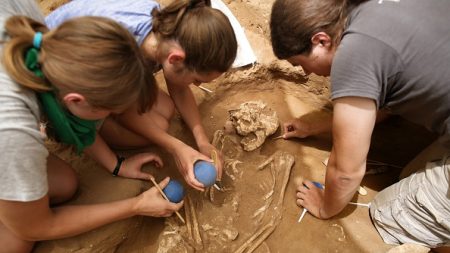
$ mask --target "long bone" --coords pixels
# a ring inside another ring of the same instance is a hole
[[[236,253],[250,253],[257,249],[261,243],[265,241],[275,229],[279,223],[281,219],[282,215],[281,211],[282,209],[281,207],[283,203],[286,190],[290,175],[290,173],[294,163],[294,157],[286,153],[278,152],[269,158],[269,161],[272,157],[272,162],[277,161],[282,168],[286,166],[281,186],[280,192],[277,203],[273,209],[274,214],[269,222],[265,225],[256,231],[254,235],[249,238],[245,243],[234,252]],[[285,157],[286,163],[279,159]],[[262,167],[264,167],[269,163],[265,163]],[[259,167],[261,168],[261,164]]]
[[[187,225],[188,234],[194,243],[194,247],[197,251],[203,248],[203,243],[200,234],[198,222],[193,204],[192,199],[188,196],[187,195],[185,202],[185,207],[186,219],[188,220]]]

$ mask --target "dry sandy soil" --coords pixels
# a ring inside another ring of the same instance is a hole
[[[225,168],[224,184],[226,191],[203,194],[188,188],[189,203],[179,212],[190,222],[189,226],[180,224],[175,216],[167,219],[142,217],[135,217],[105,226],[72,238],[43,242],[37,245],[35,252],[214,252],[307,252],[393,252],[413,252],[408,248],[400,249],[384,244],[371,224],[367,207],[348,206],[340,215],[329,220],[319,220],[307,214],[301,223],[296,223],[301,209],[295,203],[295,178],[302,177],[323,183],[326,170],[323,162],[329,155],[331,148],[331,137],[326,135],[299,140],[272,140],[270,136],[262,147],[251,152],[243,151],[239,144],[240,137],[235,134],[225,134],[219,141],[229,165]],[[309,120],[317,120],[331,113],[329,102],[329,84],[328,79],[312,75],[305,78],[301,69],[292,67],[274,58],[270,45],[268,21],[273,0],[225,0],[227,5],[243,26],[258,59],[256,66],[233,70],[205,86],[215,92],[210,94],[192,86],[207,132],[212,140],[215,132],[222,129],[231,109],[236,109],[241,103],[253,100],[261,100],[277,112],[280,123],[302,116]],[[88,157],[75,155],[67,148],[51,145],[52,149],[76,169],[80,179],[80,189],[71,204],[101,203],[136,195],[152,186],[147,182],[113,177]],[[394,117],[376,126],[369,158],[402,167],[436,137],[423,129]],[[368,192],[367,196],[355,195],[354,201],[368,203],[378,191],[395,182],[401,169],[390,168],[382,174],[364,176],[362,184]],[[169,176],[180,179],[170,155],[156,147],[147,148],[162,155],[166,166],[158,171],[150,165],[143,168],[160,179]],[[193,138],[180,118],[174,117],[170,130],[173,135],[194,146]],[[62,0],[39,0],[45,15],[66,1]],[[273,155],[273,162],[262,168],[257,167]],[[144,150],[117,151],[126,155]],[[250,240],[249,247],[240,247]],[[158,79],[163,86],[163,79],[158,75]],[[273,137],[280,133],[279,128]]]

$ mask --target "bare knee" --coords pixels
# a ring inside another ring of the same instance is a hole
[[[76,192],[78,185],[78,181],[77,176],[74,170],[65,162],[54,155],[50,155],[48,159],[48,173],[49,191],[49,195],[51,204],[58,204],[66,201],[72,198]]]
[[[8,244],[2,244],[7,246],[3,247],[3,245],[0,249],[0,253],[27,253],[32,252],[33,246],[34,246],[34,242],[28,241],[17,241],[11,240],[6,243]]]
[[[34,242],[30,241],[26,241],[21,239],[15,235],[0,223],[0,253],[28,253],[32,251],[34,244]]]
[[[75,194],[78,188],[78,181],[76,173],[72,170],[66,170],[63,174],[67,174],[62,177],[63,178],[61,182],[60,181],[61,186],[59,187],[58,192],[56,192],[52,191],[52,195],[50,195],[50,203],[53,204],[57,204],[65,202],[71,199]]]
[[[147,146],[151,144],[149,140],[143,136],[135,133],[130,130],[120,122],[122,120],[118,117],[116,118],[108,117],[104,122],[102,127],[99,132],[100,135],[108,145],[117,148],[130,148],[143,147]],[[138,123],[143,125],[145,122]]]
[[[170,104],[168,118],[167,118],[169,122],[174,116],[176,111],[175,109],[175,105],[173,101],[172,100],[171,98],[170,100]]]
[[[152,113],[152,117],[157,126],[164,131],[167,132],[169,128],[170,124],[169,125],[170,119],[167,119],[161,115],[156,113]]]
[[[158,97],[156,103],[152,109],[154,112],[160,115],[164,118],[165,118],[168,123],[173,117],[175,113],[175,105],[171,97],[164,92],[160,90],[158,94]]]

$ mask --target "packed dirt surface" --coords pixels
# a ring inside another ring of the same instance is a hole
[[[301,177],[323,183],[326,171],[325,161],[330,153],[332,142],[329,133],[304,139],[286,140],[272,138],[282,134],[279,126],[273,135],[267,136],[262,146],[252,151],[245,151],[240,142],[243,137],[233,131],[223,131],[231,111],[238,109],[241,104],[250,101],[261,101],[276,113],[280,124],[300,116],[307,120],[318,121],[332,113],[329,98],[329,79],[313,75],[304,77],[303,71],[275,58],[270,47],[269,22],[272,0],[225,0],[227,5],[242,25],[259,62],[252,66],[232,70],[211,83],[203,85],[214,92],[208,93],[194,86],[192,88],[200,109],[203,123],[209,137],[225,156],[225,168],[222,191],[212,188],[203,193],[188,188],[184,207],[179,211],[187,221],[186,225],[181,224],[175,215],[166,219],[161,218],[135,217],[114,223],[75,237],[38,243],[34,252],[122,252],[126,253],[151,252],[325,252],[385,252],[395,250],[394,246],[384,244],[371,223],[367,207],[350,205],[338,216],[328,220],[318,220],[307,213],[301,223],[296,223],[302,209],[295,204],[296,181]],[[436,137],[423,129],[396,117],[392,117],[376,126],[369,155],[369,160],[387,164],[373,163],[367,168],[376,174],[367,174],[361,183],[368,195],[355,194],[353,202],[369,203],[378,192],[396,181],[402,167]],[[116,200],[136,195],[152,186],[150,182],[113,177],[87,156],[78,156],[69,149],[55,144],[49,144],[50,148],[75,167],[80,179],[80,188],[77,195],[69,204],[90,204]],[[152,151],[160,154],[164,161],[165,167],[158,170],[149,164],[143,169],[152,173],[158,181],[167,176],[182,180],[170,155],[156,146],[140,150],[120,150],[116,152],[125,155],[145,151]],[[178,115],[173,120],[169,130],[174,136],[195,147],[192,135]],[[67,1],[57,0],[40,0],[40,4],[45,14]],[[165,85],[160,72],[157,77],[161,87]],[[428,252],[409,248],[405,252]]]

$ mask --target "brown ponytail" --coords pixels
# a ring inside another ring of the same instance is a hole
[[[210,0],[174,0],[172,3],[160,11],[155,8],[152,13],[153,19],[153,31],[161,40],[173,40],[179,43],[185,52],[186,56],[184,64],[189,70],[202,73],[206,73],[215,71],[220,72],[225,72],[230,68],[236,56],[237,50],[237,42],[231,25],[227,17],[221,11],[211,8],[211,4]]]
[[[342,33],[346,24],[348,15],[354,7],[368,0],[276,0],[273,5],[272,9],[270,22],[272,46],[275,55],[280,59],[284,59],[301,54],[309,54],[312,48],[311,38],[316,33],[321,32],[325,32],[332,38],[333,46],[337,46],[341,39]]]
[[[63,23],[56,30],[48,31],[43,24],[23,16],[12,16],[6,23],[6,31],[11,38],[5,45],[2,58],[6,70],[14,81],[26,87],[38,91],[50,90],[50,84],[62,95],[72,92],[82,94],[90,105],[94,107],[112,110],[126,107],[139,100],[140,113],[150,108],[156,98],[156,85],[152,74],[146,72],[146,67],[139,48],[134,39],[124,28],[112,20],[99,17],[84,17],[72,19]],[[37,30],[44,33],[38,60],[45,78],[39,78],[25,68],[23,57],[25,53],[32,45],[34,35]]]

